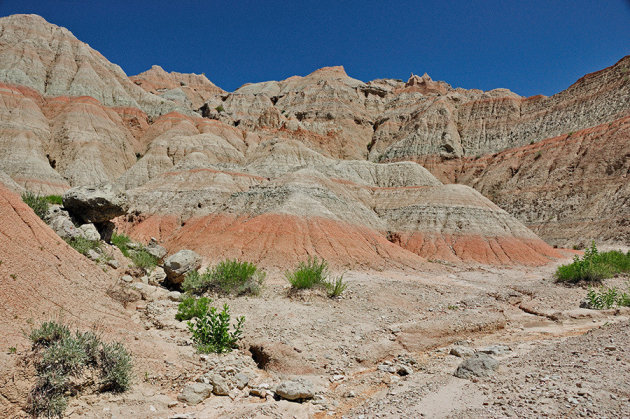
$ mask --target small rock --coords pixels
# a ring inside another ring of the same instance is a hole
[[[477,350],[479,352],[492,355],[500,355],[505,354],[511,352],[511,350],[508,346],[504,345],[494,345],[486,347]]]
[[[129,275],[125,275],[121,277],[121,279],[122,281],[128,283],[132,283],[134,278]]]
[[[94,224],[90,223],[86,224],[84,224],[79,227],[79,229],[85,239],[95,241],[101,240],[101,238],[100,234]]]
[[[213,386],[208,384],[200,383],[191,383],[185,387],[179,395],[178,400],[186,403],[189,405],[195,405],[199,403],[207,398],[212,394],[213,390]]]
[[[240,390],[247,386],[248,382],[249,384],[250,377],[243,373],[237,373],[235,377],[236,387]]]
[[[167,277],[166,273],[162,267],[155,267],[149,275],[148,280],[149,284],[158,286],[162,284],[163,282]]]
[[[220,376],[215,374],[212,374],[208,376],[209,383],[210,382],[214,388],[213,389],[213,394],[220,396],[225,396],[229,395],[230,389],[228,382]]]
[[[490,356],[483,353],[478,353],[463,361],[458,367],[454,374],[456,377],[460,378],[469,379],[473,377],[485,377],[489,376],[498,369],[499,362]]]
[[[167,298],[172,301],[174,301],[176,302],[181,300],[181,293],[177,291],[172,291],[167,294]]]
[[[280,397],[287,400],[293,401],[311,399],[314,395],[313,384],[309,381],[305,379],[296,379],[298,380],[283,381],[276,389],[275,393]]]
[[[92,249],[88,249],[90,250],[87,250],[86,255],[88,258],[95,261],[99,259],[100,257],[99,253]]]
[[[471,348],[465,346],[461,346],[457,345],[458,346],[453,346],[450,350],[450,354],[461,358],[467,358],[474,355],[475,354],[475,350]]]
[[[166,256],[167,252],[166,248],[158,244],[156,239],[155,238],[151,238],[150,242],[148,244],[145,248],[147,252],[155,257],[159,260],[160,260]]]
[[[168,408],[172,408],[176,407],[179,403],[178,402],[173,400],[174,401],[169,401],[167,405]]]
[[[106,261],[106,264],[115,269],[118,269],[119,267],[120,266],[118,261],[114,259],[110,259]]]
[[[172,283],[177,284],[183,282],[186,274],[191,271],[198,269],[201,265],[201,259],[199,255],[191,250],[182,250],[168,257],[164,262],[164,270],[168,278]]]

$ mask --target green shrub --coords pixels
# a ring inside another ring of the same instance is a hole
[[[100,249],[100,242],[97,240],[91,240],[81,237],[76,237],[72,238],[65,238],[64,240],[72,247],[78,252],[86,256],[89,250],[95,250]]]
[[[627,292],[621,291],[614,287],[600,287],[599,290],[590,287],[586,296],[589,308],[598,309],[609,309],[615,307],[630,307],[630,283],[627,283]]]
[[[581,281],[595,282],[607,278],[611,277],[618,273],[630,272],[630,252],[625,254],[619,251],[614,251],[599,253],[594,242],[593,242],[590,248],[586,249],[582,258],[576,255],[572,263],[567,265],[563,265],[557,268],[555,275],[556,281],[574,283]]]
[[[62,205],[63,205],[62,196],[60,195],[49,195],[44,197],[49,204]]]
[[[256,265],[248,262],[241,262],[235,259],[233,260],[228,259],[221,262],[212,269],[211,274],[211,286],[215,287],[220,291],[226,294],[239,295],[249,294],[256,295],[260,293],[265,277],[265,273],[259,270]]]
[[[209,307],[210,300],[205,297],[198,298],[191,296],[185,296],[182,300],[178,306],[178,311],[175,317],[178,321],[188,320],[199,317],[203,316],[208,311]]]
[[[293,289],[309,289],[315,287],[326,287],[326,279],[328,276],[328,266],[326,261],[324,260],[319,261],[317,257],[309,258],[307,262],[300,262],[297,269],[292,272],[286,272],[285,276]]]
[[[131,377],[131,356],[121,343],[105,343],[93,332],[82,333],[77,330],[73,336],[67,326],[52,321],[43,323],[39,328],[32,331],[29,336],[32,340],[34,352],[38,358],[35,363],[38,379],[29,396],[30,412],[35,416],[61,417],[67,405],[66,395],[75,393],[86,385],[80,381],[84,378],[83,371],[87,368],[93,368],[100,375],[100,382],[97,383],[99,391],[124,391],[129,388]]]
[[[224,112],[225,110],[223,106],[222,105],[218,105],[220,106],[215,107],[215,110],[220,113]]]
[[[216,308],[212,307],[201,316],[195,318],[187,323],[192,334],[192,338],[196,345],[199,352],[204,353],[220,353],[229,352],[233,349],[238,347],[237,344],[242,335],[242,327],[245,320],[244,316],[239,317],[233,331],[230,331],[230,321],[229,306],[225,303],[222,311],[218,312]]]
[[[326,282],[326,287],[328,291],[328,296],[331,298],[335,298],[340,296],[347,288],[348,284],[343,282],[343,274],[336,279],[337,280]]]
[[[157,258],[149,253],[144,249],[134,250],[130,252],[130,258],[134,264],[134,265],[138,267],[146,270],[150,270],[157,266],[158,261]]]
[[[118,247],[122,254],[126,257],[130,257],[128,245],[131,241],[129,237],[123,234],[118,234],[114,231],[111,238],[111,243],[117,247]]]
[[[208,290],[210,286],[211,280],[211,273],[208,268],[204,274],[200,274],[198,271],[194,270],[187,273],[184,280],[181,285],[183,291],[195,294],[201,294]]]
[[[44,219],[49,208],[49,204],[45,196],[39,196],[31,192],[27,191],[21,195],[22,199],[28,206],[32,208],[35,213],[40,219]]]
[[[257,295],[260,293],[266,275],[254,264],[247,262],[242,262],[237,260],[226,259],[211,269],[208,269],[202,274],[196,271],[192,271],[187,274],[181,286],[183,291],[195,294],[201,294],[211,289],[219,293],[230,295],[245,295],[243,294]]]

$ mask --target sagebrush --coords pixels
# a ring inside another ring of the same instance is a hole
[[[78,392],[87,386],[93,385],[97,391],[125,392],[130,386],[132,365],[131,356],[124,346],[118,342],[112,343],[103,342],[97,334],[89,331],[83,333],[76,330],[73,335],[67,326],[50,320],[34,330],[29,335],[32,342],[33,353],[36,358],[35,367],[37,374],[37,381],[29,396],[29,411],[34,416],[61,417],[67,405],[67,396]],[[96,383],[86,378],[94,375],[98,377]],[[92,369],[97,374],[85,374],[86,369]]]
[[[228,295],[258,295],[262,288],[266,276],[264,272],[258,268],[255,264],[235,259],[226,259],[210,269],[209,267],[202,275],[197,271],[192,271],[188,273],[181,286],[184,291],[196,294],[201,294],[209,290]]]

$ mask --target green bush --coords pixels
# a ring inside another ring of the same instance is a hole
[[[191,296],[185,296],[182,300],[178,306],[178,311],[175,317],[178,321],[188,320],[199,317],[203,316],[208,311],[209,307],[210,300],[205,297],[198,298]]]
[[[130,251],[130,258],[134,264],[134,265],[138,267],[146,270],[150,270],[157,266],[158,261],[156,257],[152,255],[145,250],[141,249],[137,250]]]
[[[39,328],[32,331],[29,336],[32,340],[34,352],[38,358],[35,365],[38,376],[37,381],[29,396],[30,404],[30,412],[35,416],[61,417],[67,405],[66,395],[75,393],[84,386],[81,382],[85,369],[90,367],[98,371],[100,379],[98,391],[124,391],[129,388],[132,368],[130,355],[121,343],[103,343],[96,334],[89,332],[81,333],[77,330],[73,336],[67,326],[52,321],[43,323]]]
[[[111,238],[111,243],[117,247],[118,247],[122,254],[126,257],[130,257],[128,245],[131,241],[130,237],[123,234],[118,234],[114,231]]]
[[[44,197],[49,204],[62,205],[63,205],[62,196],[60,195],[49,195]]]
[[[21,195],[22,199],[28,206],[32,208],[35,213],[40,219],[44,219],[49,208],[49,204],[45,196],[39,196],[31,192],[27,191]]]
[[[215,110],[220,113],[224,112],[225,110],[223,106],[222,105],[218,105],[220,106],[215,107]]]
[[[621,291],[614,287],[600,287],[598,291],[590,287],[586,296],[589,308],[598,309],[609,309],[615,307],[630,307],[630,283],[626,283],[627,292]]]
[[[194,270],[187,273],[184,280],[181,285],[183,291],[195,294],[201,294],[208,290],[210,286],[211,280],[211,272],[208,268],[204,274],[200,274],[198,271]]]
[[[201,294],[207,290],[212,289],[220,293],[230,295],[245,295],[243,294],[257,295],[260,293],[266,275],[254,264],[247,262],[242,262],[237,260],[226,259],[211,269],[208,269],[202,274],[196,271],[192,271],[188,273],[182,284],[182,289],[186,292],[197,294]]]
[[[593,242],[590,248],[586,249],[582,258],[576,255],[572,263],[567,265],[563,265],[557,268],[555,275],[556,280],[560,282],[565,282],[574,283],[582,281],[594,282],[611,277],[618,273],[623,273],[630,272],[630,252],[625,254],[619,251],[612,251],[599,253],[594,242]]]
[[[238,347],[237,344],[242,335],[242,327],[245,320],[244,316],[239,317],[233,331],[230,331],[230,321],[229,306],[225,303],[222,311],[218,312],[216,308],[212,307],[201,316],[195,318],[187,323],[192,334],[192,338],[196,345],[199,352],[204,353],[220,353],[229,352],[233,349]]]
[[[81,237],[76,237],[72,238],[65,238],[64,240],[72,247],[78,252],[86,256],[89,250],[95,250],[100,249],[100,241],[96,240],[91,240]]]
[[[292,272],[286,272],[285,276],[293,289],[309,289],[315,287],[326,287],[326,280],[328,276],[328,267],[327,262],[323,258],[320,262],[316,257],[309,257],[308,262],[300,262],[297,269]]]

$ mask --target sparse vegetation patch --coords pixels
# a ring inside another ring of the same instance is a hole
[[[100,249],[100,241],[96,240],[91,240],[81,237],[76,237],[70,238],[63,239],[78,252],[87,257],[88,250],[95,250]]]
[[[49,203],[45,196],[39,196],[29,191],[27,191],[21,195],[22,199],[35,213],[40,219],[44,219],[49,208]]]
[[[181,285],[184,291],[196,294],[201,294],[209,290],[213,290],[220,293],[228,295],[258,295],[262,288],[266,274],[254,264],[236,260],[226,259],[211,269],[207,269],[202,275],[197,271],[190,271]]]
[[[188,320],[204,316],[208,312],[210,300],[208,298],[204,297],[197,298],[186,294],[178,306],[178,311],[175,318],[180,321]]]
[[[588,308],[599,309],[608,309],[616,307],[630,307],[630,282],[626,284],[626,291],[620,290],[615,287],[607,287],[603,286],[598,289],[589,287],[586,299]]]
[[[289,271],[285,272],[285,276],[291,286],[291,290],[299,290],[317,288],[325,289],[329,297],[333,298],[338,297],[347,289],[347,284],[343,280],[343,275],[333,279],[329,279],[328,264],[324,259],[319,260],[317,257],[310,257],[306,262],[300,262],[297,269],[292,272]]]

